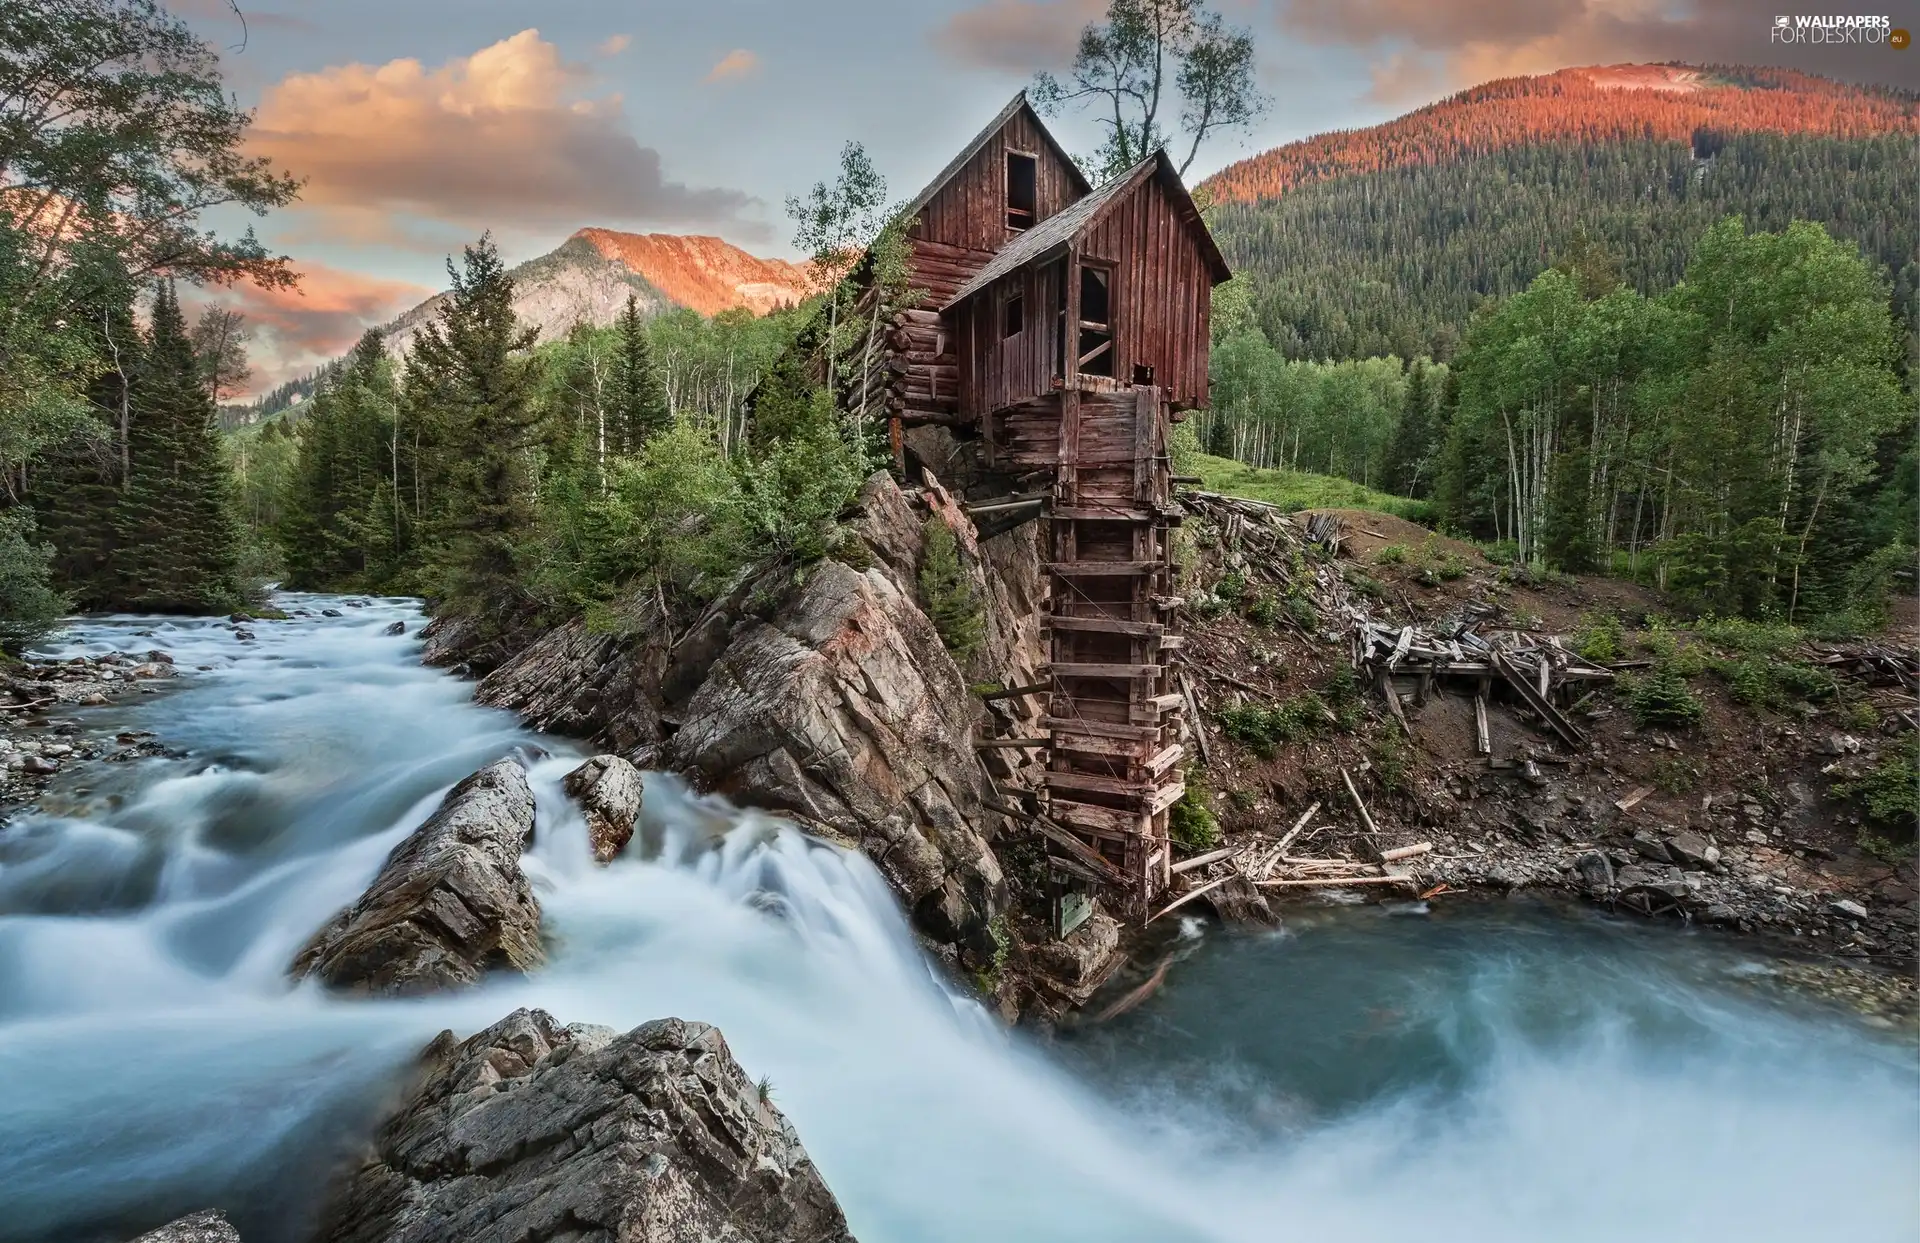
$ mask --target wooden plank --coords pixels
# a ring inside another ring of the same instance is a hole
[[[1377,837],[1378,829],[1360,795],[1347,769],[1342,767],[1340,771],[1348,794],[1363,824],[1364,830],[1369,837]]]
[[[1108,833],[1121,838],[1130,837],[1137,832],[1138,814],[1094,805],[1056,799],[1050,803],[1050,812],[1055,821],[1078,827],[1085,826],[1090,830]]]
[[[1172,865],[1170,869],[1172,874],[1178,875],[1233,856],[1237,851],[1238,847],[1223,847],[1194,857]]]
[[[1124,875],[1112,866],[1104,857],[1081,841],[1070,832],[1043,816],[1034,818],[1031,822],[1048,840],[1064,849],[1070,858],[1109,884],[1122,888],[1127,888]]]
[[[1121,618],[1094,616],[1066,616],[1054,615],[1044,621],[1042,626],[1057,631],[1065,631],[1114,634],[1155,639],[1163,638],[1168,628],[1163,623],[1137,622]]]
[[[1099,793],[1138,799],[1149,798],[1155,789],[1148,781],[1071,772],[1049,771],[1045,776],[1050,789]]]
[[[1400,876],[1357,876],[1353,877],[1337,877],[1265,880],[1256,883],[1261,887],[1341,887],[1357,885],[1386,884],[1408,884],[1408,878]]]
[[[1162,735],[1162,728],[1157,725],[1147,725],[1100,721],[1076,717],[1061,717],[1050,715],[1042,718],[1041,725],[1057,734],[1079,734],[1101,737],[1158,741]]]
[[[1182,745],[1178,743],[1171,743],[1145,761],[1144,768],[1152,777],[1157,778],[1182,759],[1185,753]]]
[[[1141,561],[1107,561],[1082,560],[1067,562],[1050,562],[1047,567],[1048,571],[1066,577],[1128,576],[1148,574],[1165,569],[1165,563],[1157,560]]]
[[[1068,662],[1051,665],[1051,671],[1055,677],[1130,679],[1156,677],[1164,670],[1164,666],[1157,664],[1130,664],[1108,663]]]
[[[1048,682],[984,693],[981,700],[990,702],[1005,699],[1021,697],[1049,692],[1052,690],[1052,682]]]
[[[1034,748],[1045,748],[1051,745],[1050,740],[1045,738],[996,738],[976,741],[973,746],[977,750]]]
[[[1167,810],[1183,797],[1186,789],[1183,780],[1159,787],[1147,804],[1148,814],[1155,815]]]
[[[1169,711],[1183,706],[1185,701],[1185,694],[1176,692],[1153,696],[1146,701],[1147,705],[1162,712]]]
[[[1055,734],[1051,744],[1056,750],[1134,760],[1143,760],[1153,752],[1155,739],[1126,739],[1100,738],[1069,734]]]
[[[1231,874],[1208,883],[1183,895],[1148,918],[1145,922],[1149,924],[1160,917],[1167,914],[1215,889],[1233,879]]]
[[[1502,653],[1495,652],[1492,657],[1493,667],[1549,727],[1577,749],[1587,746],[1587,736],[1575,726],[1549,701],[1538,693],[1531,681],[1520,674]]]
[[[1491,756],[1492,750],[1485,695],[1476,693],[1473,698],[1476,729],[1476,749],[1478,754]]]

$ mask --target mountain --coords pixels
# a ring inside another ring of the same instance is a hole
[[[1548,142],[1598,143],[1629,140],[1690,142],[1702,131],[1724,134],[1759,132],[1861,138],[1895,132],[1920,133],[1915,97],[1893,90],[1851,85],[1784,69],[1664,64],[1568,68],[1550,74],[1492,81],[1373,128],[1329,132],[1279,147],[1226,167],[1203,183],[1217,202],[1249,202],[1278,196],[1295,187],[1351,174],[1417,165],[1442,164],[1471,155]]]
[[[633,295],[645,315],[652,316],[683,307],[707,316],[740,307],[759,315],[804,300],[811,291],[805,268],[783,260],[759,258],[716,237],[628,233],[592,227],[581,229],[555,250],[516,266],[510,273],[515,283],[514,311],[522,323],[539,327],[541,341],[563,336],[577,322],[609,325]],[[335,364],[329,363],[307,376],[295,379],[248,405],[225,407],[222,421],[229,426],[259,422],[308,400]],[[435,319],[448,294],[441,293],[410,309],[383,327],[391,352],[403,354],[421,330]]]
[[[577,232],[570,241],[586,241],[605,259],[618,261],[643,278],[675,304],[709,315],[739,306],[760,314],[805,300],[812,287],[804,267],[782,260],[759,258],[712,236],[631,233],[588,227]]]
[[[1489,83],[1375,128],[1317,136],[1243,161],[1204,183],[1216,201],[1209,220],[1232,267],[1246,276],[1256,317],[1275,345],[1291,357],[1318,358],[1427,353],[1447,358],[1479,303],[1523,289],[1540,270],[1579,249],[1612,265],[1638,289],[1656,290],[1677,280],[1697,239],[1712,221],[1737,212],[1754,228],[1780,229],[1796,217],[1820,221],[1888,269],[1902,314],[1911,309],[1920,276],[1920,196],[1911,173],[1917,99],[1909,94],[1851,86],[1780,70],[1655,65],[1588,68]]]

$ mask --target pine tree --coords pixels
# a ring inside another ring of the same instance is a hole
[[[1425,359],[1416,359],[1409,371],[1400,418],[1386,451],[1381,481],[1385,490],[1404,496],[1425,497],[1431,490],[1431,472],[1430,459],[1434,446],[1431,388]]]
[[[453,611],[482,614],[513,596],[520,578],[519,547],[536,518],[529,452],[538,438],[542,413],[534,399],[539,364],[530,354],[538,329],[518,326],[512,306],[514,286],[489,235],[465,249],[462,267],[447,264],[453,288],[437,319],[419,334],[409,359],[410,383],[420,385],[421,416],[431,419],[441,494],[433,520],[437,542],[445,547],[435,588]]]
[[[364,335],[339,372],[316,396],[300,424],[298,466],[277,534],[286,558],[289,585],[305,588],[376,588],[386,585],[399,570],[412,525],[404,506],[396,502],[396,479],[402,471],[396,421],[400,404],[381,333],[372,330]]]
[[[610,450],[619,456],[633,456],[645,439],[666,426],[670,416],[666,393],[652,359],[646,323],[640,315],[636,296],[630,294],[617,325],[618,335],[609,430]]]
[[[215,413],[172,286],[167,283],[157,290],[143,366],[133,385],[127,451],[130,470],[115,517],[117,604],[147,611],[196,613],[221,611],[239,605],[243,594],[239,577],[241,538],[231,501],[231,478],[215,428]]]

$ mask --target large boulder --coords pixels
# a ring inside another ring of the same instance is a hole
[[[623,757],[599,754],[567,774],[563,782],[563,789],[580,807],[587,824],[592,851],[597,862],[607,864],[621,852],[632,838],[641,811],[643,796],[643,779],[639,770]]]
[[[217,1210],[207,1210],[189,1215],[136,1238],[130,1243],[240,1243],[240,1236],[223,1213]]]
[[[289,971],[297,979],[313,975],[329,988],[373,995],[409,995],[470,984],[492,967],[530,970],[545,961],[540,938],[540,908],[519,861],[534,829],[534,798],[521,764],[508,757],[477,771],[450,790],[437,810],[392,852],[366,893],[327,925],[296,956]]]
[[[445,1032],[425,1051],[423,1080],[414,1096],[378,1133],[370,1160],[335,1190],[317,1237],[327,1243],[524,1243],[534,1240],[640,1243],[851,1243],[843,1214],[787,1121],[737,1063],[717,1028],[676,1019],[657,1020],[620,1036],[605,1028],[562,1027],[544,1011],[522,1009],[461,1043]]]

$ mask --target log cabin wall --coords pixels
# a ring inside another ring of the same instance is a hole
[[[1034,157],[1034,225],[1050,217],[1088,193],[1087,183],[1044,129],[1022,96],[1009,106],[1005,119],[975,142],[977,148],[958,168],[949,171],[916,203],[916,223],[908,234],[913,285],[928,292],[922,310],[899,316],[889,328],[884,400],[890,415],[908,424],[971,422],[961,413],[959,359],[968,355],[956,348],[954,325],[943,323],[936,312],[1020,230],[1008,226],[1007,156],[1010,152]]]
[[[952,313],[953,348],[958,372],[960,410],[973,418],[1009,408],[1059,390],[1064,356],[1062,336],[1066,262],[1060,261],[1019,269]],[[1010,312],[1018,315],[1019,331],[1008,333]],[[1013,313],[1009,304],[1017,299],[1019,310]]]

